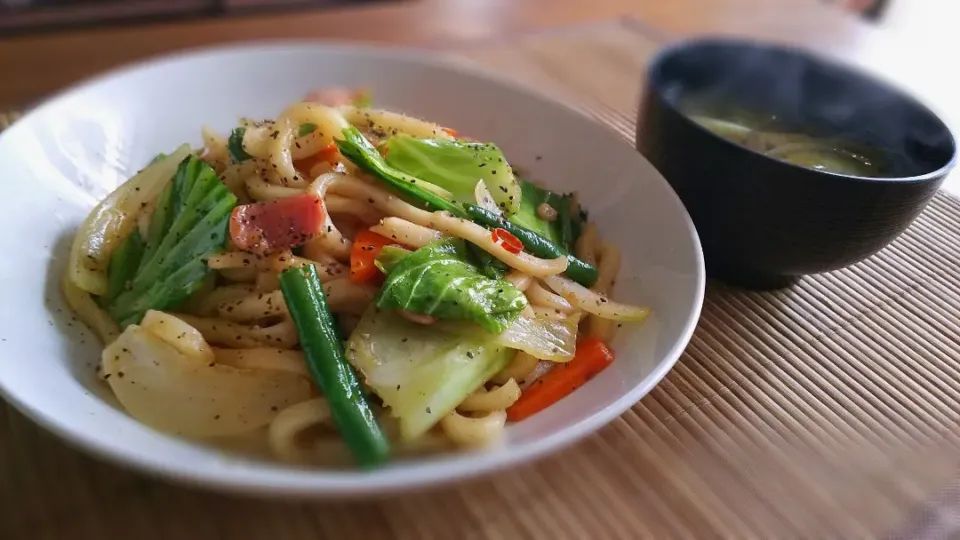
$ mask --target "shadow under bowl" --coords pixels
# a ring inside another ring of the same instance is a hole
[[[886,84],[857,71],[792,48],[727,39],[704,39],[685,42],[661,51],[649,67],[637,125],[637,148],[666,177],[685,205],[700,234],[709,276],[750,289],[774,289],[794,283],[800,276],[843,268],[873,255],[899,236],[923,210],[956,162],[956,141],[947,126],[931,111],[912,98]],[[820,137],[839,138],[874,150],[885,165],[881,176],[855,176],[799,166],[768,156],[714,133],[689,117],[695,113],[730,120],[730,116],[774,120],[778,126]]]

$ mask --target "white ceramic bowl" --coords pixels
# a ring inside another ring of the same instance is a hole
[[[74,88],[40,106],[0,136],[0,213],[4,233],[0,240],[6,259],[0,270],[0,393],[30,418],[74,444],[94,454],[168,478],[225,489],[266,494],[342,496],[370,495],[431,485],[503,469],[570,444],[615,418],[651,390],[673,365],[690,338],[700,312],[704,288],[704,269],[699,241],[689,217],[668,184],[648,162],[615,133],[572,110],[482,72],[419,54],[308,43],[284,43],[214,49],[164,58],[107,74]],[[564,400],[529,419],[509,427],[504,445],[492,450],[398,462],[372,472],[296,468],[240,457],[160,433],[138,423],[116,406],[93,374],[102,345],[70,315],[57,287],[73,232],[95,203],[155,155],[185,142],[200,145],[199,127],[204,123],[226,133],[240,116],[271,117],[309,90],[326,85],[364,86],[373,89],[376,105],[416,114],[501,146],[511,162],[557,190],[576,190],[605,237],[623,248],[623,266],[614,297],[652,305],[654,316],[639,329],[624,327],[614,342],[616,364]]]

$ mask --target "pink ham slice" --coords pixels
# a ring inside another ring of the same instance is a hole
[[[307,102],[312,102],[331,107],[351,104],[355,96],[355,92],[343,87],[331,87],[315,90],[310,92],[302,99]]]

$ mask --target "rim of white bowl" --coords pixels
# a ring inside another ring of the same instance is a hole
[[[70,445],[90,455],[148,475],[186,485],[235,493],[262,496],[329,498],[374,498],[393,494],[438,488],[480,477],[536,459],[570,446],[614,420],[652,390],[673,367],[688,344],[699,320],[704,299],[706,280],[702,247],[695,226],[679,197],[660,175],[692,238],[696,257],[696,288],[694,300],[679,338],[652,372],[638,385],[598,412],[556,433],[506,452],[455,454],[404,464],[386,474],[381,471],[304,469],[263,462],[245,461],[244,474],[235,476],[225,469],[192,469],[161,462],[144,453],[137,453],[106,443],[62,423],[55,417],[21,400],[0,379],[0,395],[23,414]],[[417,48],[389,49],[381,46],[312,40],[262,40],[242,43],[193,48],[156,56],[118,67],[80,81],[46,98],[0,135],[6,136],[70,95],[118,77],[170,63],[208,56],[241,53],[248,50],[285,50],[303,48],[387,58],[458,72],[466,76],[478,77],[584,118],[611,131],[609,127],[574,107],[493,72],[470,61],[459,61],[443,53]]]

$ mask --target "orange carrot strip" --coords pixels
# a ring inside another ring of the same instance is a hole
[[[517,401],[507,409],[507,418],[511,421],[520,421],[544,409],[570,394],[608,366],[614,361],[614,354],[600,339],[591,337],[585,339],[579,343],[574,357],[569,363],[559,364],[525,390]]]
[[[331,163],[338,161],[341,157],[338,148],[335,143],[331,142],[325,148],[321,149],[317,156],[322,160]]]
[[[319,163],[324,162],[333,164],[341,161],[341,156],[338,149],[335,144],[331,142],[330,144],[322,149],[314,155],[295,161],[294,166],[302,174],[308,174],[313,167]]]
[[[366,228],[357,232],[351,250],[349,279],[354,283],[361,284],[372,283],[377,284],[383,280],[383,275],[374,263],[384,245],[400,245],[390,239],[375,233]]]

